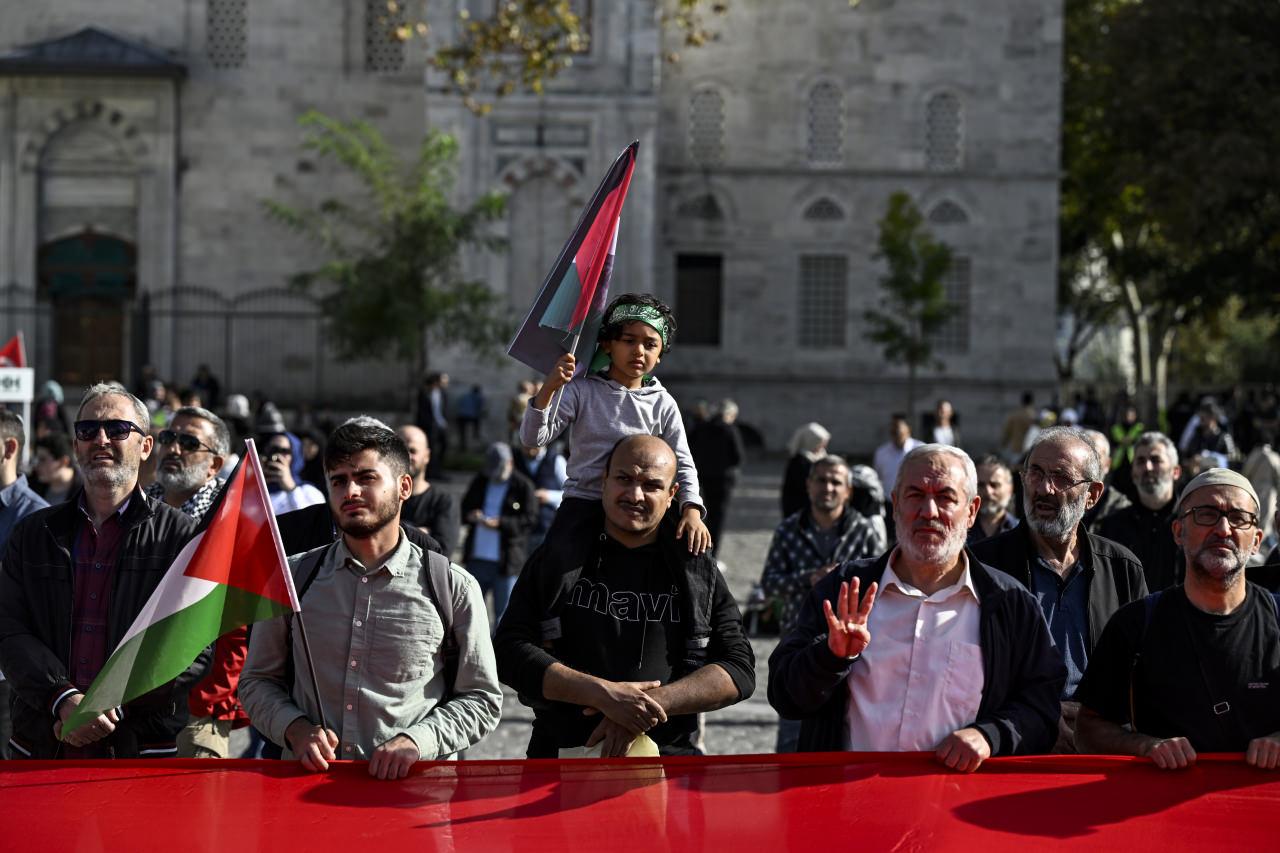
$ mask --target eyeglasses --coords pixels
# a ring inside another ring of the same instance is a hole
[[[81,441],[91,441],[96,438],[100,430],[104,431],[108,439],[114,441],[126,441],[133,431],[145,437],[147,433],[132,422],[124,419],[109,419],[107,420],[79,420],[74,423],[74,432],[77,439]]]
[[[1239,530],[1249,529],[1257,524],[1257,516],[1247,511],[1239,509],[1224,510],[1211,506],[1196,506],[1182,513],[1182,518],[1190,516],[1197,525],[1205,527],[1215,527],[1224,516],[1227,520],[1229,525],[1232,529]]]
[[[192,453],[202,449],[206,450],[217,455],[218,452],[189,433],[179,433],[170,429],[164,429],[158,434],[157,439],[158,444],[166,447],[176,442],[182,451]]]
[[[1051,474],[1046,472],[1038,466],[1033,465],[1020,474],[1026,484],[1035,487],[1047,483],[1056,492],[1064,492],[1074,488],[1080,484],[1094,482],[1088,478],[1073,481],[1068,475],[1061,473]]]

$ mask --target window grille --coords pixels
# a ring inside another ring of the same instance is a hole
[[[925,153],[926,167],[932,170],[943,171],[959,169],[962,164],[963,119],[960,99],[952,93],[938,93],[929,98],[926,106]]]
[[[841,255],[812,255],[801,257],[797,334],[797,343],[801,348],[812,349],[843,348],[846,344],[846,335],[848,259]]]
[[[365,35],[365,70],[377,73],[393,73],[402,70],[405,59],[405,46],[397,31],[406,25],[406,12],[404,0],[366,0]]]
[[[962,354],[969,352],[970,340],[970,331],[971,259],[967,257],[953,256],[950,268],[944,279],[944,292],[949,308],[948,320],[932,337],[932,343],[939,352]]]
[[[812,202],[804,211],[803,218],[808,221],[839,221],[845,218],[843,211],[831,198],[822,197]]]
[[[949,200],[944,200],[933,207],[928,214],[928,220],[931,224],[942,225],[954,225],[965,224],[969,223],[969,217],[959,205]]]
[[[242,67],[247,57],[247,39],[248,19],[247,0],[207,0],[207,55],[210,62],[215,68],[230,69]]]
[[[807,154],[809,162],[813,164],[836,164],[841,163],[844,131],[843,120],[843,97],[839,88],[829,81],[816,84],[810,91],[808,99],[807,126],[808,133]]]
[[[690,99],[689,139],[691,159],[695,162],[702,165],[716,165],[722,161],[724,154],[724,99],[720,93],[711,89],[705,89],[694,93]]]

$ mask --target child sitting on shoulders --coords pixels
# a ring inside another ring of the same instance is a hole
[[[600,504],[608,456],[620,439],[635,434],[650,434],[662,437],[676,453],[680,514],[676,538],[687,538],[690,552],[701,554],[710,546],[710,534],[702,519],[704,513],[696,472],[677,403],[651,373],[669,347],[676,328],[671,309],[652,295],[623,294],[610,303],[598,336],[599,349],[589,371],[573,382],[576,360],[571,352],[562,356],[524,412],[520,430],[521,440],[528,446],[546,446],[568,427],[571,450],[564,489],[564,499],[546,538],[551,541],[557,534],[576,538],[586,521],[602,517]],[[563,387],[563,393],[553,417],[553,397]]]

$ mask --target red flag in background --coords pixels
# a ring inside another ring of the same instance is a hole
[[[23,336],[22,332],[17,332],[0,350],[0,367],[28,367],[27,363]]]

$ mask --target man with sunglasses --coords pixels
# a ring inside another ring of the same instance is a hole
[[[1162,769],[1177,769],[1193,763],[1200,752],[1242,752],[1248,764],[1264,769],[1280,770],[1280,598],[1245,579],[1245,566],[1262,541],[1257,494],[1247,478],[1229,469],[1215,468],[1201,473],[1186,486],[1175,508],[1172,530],[1184,556],[1185,581],[1120,610],[1106,627],[1078,693],[1082,705],[1076,738],[1081,750],[1146,757]]]
[[[1130,551],[1112,541],[1088,532],[1082,521],[1086,511],[1097,503],[1103,491],[1101,459],[1085,431],[1074,427],[1051,427],[1040,432],[1031,446],[1023,470],[1023,522],[1011,530],[972,546],[977,559],[1018,579],[1038,600],[1053,638],[1066,663],[1068,676],[1063,688],[1057,752],[1073,752],[1073,728],[1078,709],[1075,694],[1093,650],[1108,620],[1121,607],[1148,594],[1141,564]]]
[[[221,482],[218,475],[230,453],[230,434],[226,425],[216,414],[203,408],[187,406],[177,409],[168,427],[160,431],[156,438],[158,460],[155,482],[145,490],[148,496],[166,503],[199,522],[217,495]]]
[[[0,664],[13,688],[13,734],[9,745],[16,756],[39,759],[172,756],[176,751],[175,737],[187,719],[186,693],[209,665],[206,651],[179,678],[125,705],[105,712],[72,732],[62,732],[62,722],[70,715],[193,532],[196,524],[176,509],[147,498],[138,487],[139,467],[152,451],[146,406],[117,383],[102,383],[87,389],[74,425],[74,453],[84,485],[63,504],[38,511],[22,521],[9,539],[0,569]]]

